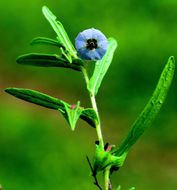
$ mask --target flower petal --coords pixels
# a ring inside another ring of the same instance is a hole
[[[77,43],[76,41],[75,46],[77,50],[83,48],[87,47],[86,46],[86,42],[84,41],[77,40]]]
[[[106,52],[108,46],[108,42],[106,36],[100,31],[96,29],[92,28],[91,29],[87,29],[82,32],[79,33],[75,40],[75,46],[78,53],[81,58],[87,60],[99,60],[103,57]],[[88,40],[91,40],[93,44],[94,43],[96,43],[90,46],[94,48],[90,48],[88,44],[88,42],[89,44]],[[96,41],[93,41],[94,40]]]
[[[87,29],[83,31],[82,34],[86,40],[94,38],[93,37],[93,30],[91,29]]]
[[[106,40],[102,40],[104,41],[99,41],[98,43],[98,47],[106,50],[108,46],[108,41]]]

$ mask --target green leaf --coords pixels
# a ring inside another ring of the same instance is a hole
[[[134,123],[130,131],[125,139],[121,144],[115,154],[118,156],[128,152],[132,145],[136,143],[136,142],[139,138],[144,132],[152,123],[155,118],[159,112],[161,107],[164,102],[167,95],[167,93],[172,82],[173,77],[175,68],[175,62],[174,57],[171,56],[168,60],[168,61],[160,77],[159,81],[153,94],[146,106],[137,119]]]
[[[44,67],[60,67],[69,68],[77,71],[81,71],[81,67],[80,66],[84,65],[83,64],[82,60],[78,59],[74,59],[71,64],[64,58],[57,55],[44,54],[34,53],[29,53],[31,54],[26,54],[18,57],[16,61],[17,61],[17,63],[25,65],[30,65]]]
[[[43,6],[42,10],[44,15],[49,22],[56,33],[58,37],[59,42],[62,44],[63,44],[67,51],[66,52],[68,56],[71,55],[73,56],[71,57],[77,58],[77,53],[67,34],[63,26],[60,22],[55,19],[57,19],[55,15],[51,12],[47,6]]]
[[[68,122],[68,123],[70,126],[72,130],[74,130],[76,126],[76,124],[78,120],[79,119],[82,112],[82,109],[78,106],[80,106],[80,102],[78,101],[76,105],[72,105],[68,107],[68,103],[67,105],[64,101],[63,103],[65,108],[65,113],[63,113],[64,116]]]
[[[86,123],[88,123],[92,126],[96,127],[98,123],[98,118],[96,113],[94,109],[90,108],[85,108],[87,109],[83,109],[82,112],[81,117],[80,115],[81,119],[82,119],[86,121],[88,122]]]
[[[65,109],[66,105],[69,109],[72,106],[70,105],[65,102],[58,99],[45,94],[37,91],[28,89],[20,88],[6,88],[5,91],[6,92],[20,99],[48,108],[56,110],[59,110],[62,114],[66,112]],[[80,118],[88,123],[90,126],[95,127],[97,122],[97,117],[95,112],[93,109],[89,108],[83,109],[85,108],[78,108],[82,111],[80,117]],[[65,107],[64,105],[65,103]]]
[[[33,39],[30,44],[33,45],[49,45],[53,46],[60,47],[64,48],[63,44],[62,44],[57,40],[52,39],[44,37],[37,37]]]
[[[26,101],[29,102],[45,107],[57,110],[59,109],[63,109],[63,102],[58,99],[45,94],[39,92],[34,90],[19,88],[6,88],[5,91],[6,92],[16,97]]]
[[[108,47],[108,49],[106,53],[102,59],[96,62],[94,72],[87,86],[88,90],[93,94],[96,95],[103,79],[110,65],[113,58],[114,52],[117,46],[117,41],[113,38],[111,38],[107,41],[109,42]]]

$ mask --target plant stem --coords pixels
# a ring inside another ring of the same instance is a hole
[[[100,118],[99,115],[97,105],[95,97],[93,93],[89,92],[90,99],[92,106],[92,107],[96,113],[98,118],[98,123],[96,127],[96,130],[99,142],[103,149],[104,149],[104,144],[101,128]],[[87,72],[85,68],[83,66],[82,68],[82,73],[83,73],[86,84],[86,86],[89,82],[89,80]]]
[[[90,97],[93,109],[94,109],[98,117],[98,123],[96,127],[97,134],[100,145],[104,148],[104,143],[102,134],[101,127],[100,119],[97,106],[95,96],[91,93],[90,92]]]
[[[96,101],[95,96],[92,92],[89,92],[90,99],[92,106],[92,107],[96,113],[98,118],[98,123],[96,127],[96,130],[99,142],[103,149],[104,151],[104,144],[101,128],[101,124],[98,110]],[[108,168],[110,167],[106,168],[104,175],[105,175],[105,190],[112,190],[112,188],[111,183],[109,178],[110,174],[110,168]],[[82,66],[82,72],[87,86],[89,82],[89,76],[88,78],[87,70],[83,67]]]
[[[110,167],[106,168],[105,173],[105,190],[110,190],[113,188],[111,186],[109,177],[110,173],[110,168],[108,168]]]

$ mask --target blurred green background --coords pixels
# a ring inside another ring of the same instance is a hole
[[[62,99],[70,103],[75,103],[79,98],[83,106],[90,106],[81,73],[55,68],[42,68],[16,65],[15,60],[18,55],[31,52],[57,53],[56,48],[40,47],[32,47],[28,44],[35,36],[43,36],[55,38],[55,34],[41,12],[41,7],[45,4],[55,13],[64,26],[73,42],[78,32],[91,27],[99,29],[108,36],[114,36],[118,41],[119,47],[116,53],[112,64],[99,92],[97,99],[103,126],[103,131],[106,141],[117,145],[128,131],[131,125],[145,105],[152,93],[162,70],[169,56],[173,55],[177,58],[177,0],[128,0],[124,1],[118,0],[52,0],[48,1],[36,0],[25,1],[19,0],[4,1],[0,0],[0,65],[0,86],[1,90],[0,97],[0,182],[5,190],[15,190],[70,189],[75,190],[82,189],[86,190],[95,189],[86,160],[85,155],[93,156],[94,148],[94,142],[96,138],[95,131],[82,121],[78,125],[77,129],[72,133],[61,115],[54,111],[21,101],[3,92],[5,87],[20,87],[34,89]],[[158,117],[151,128],[147,131],[134,147],[126,161],[125,165],[112,178],[113,185],[122,184],[122,190],[126,190],[133,185],[139,190],[177,190],[177,87],[177,74],[174,80],[167,99]]]

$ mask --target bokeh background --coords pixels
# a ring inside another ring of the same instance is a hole
[[[21,101],[5,93],[3,89],[7,87],[20,87],[34,89],[64,100],[70,103],[75,103],[79,98],[83,106],[89,106],[89,103],[82,74],[70,70],[55,68],[43,68],[17,65],[15,60],[18,55],[31,52],[58,53],[57,49],[49,47],[31,47],[29,43],[33,37],[42,36],[55,38],[55,34],[41,12],[41,7],[45,4],[55,13],[64,26],[73,42],[78,32],[91,27],[97,28],[104,32],[107,37],[112,36],[116,38],[119,45],[112,64],[101,86],[97,99],[103,126],[103,131],[106,141],[117,145],[125,135],[153,92],[160,74],[169,56],[173,55],[177,58],[177,0],[128,0],[124,1],[118,0],[52,0],[48,1],[36,0],[25,1],[19,0],[4,1],[0,0],[0,109],[0,182],[5,190],[38,190],[47,189],[54,190],[59,189],[86,190],[95,189],[85,157],[87,155],[92,158],[94,151],[95,131],[82,121],[78,123],[76,130],[72,132],[61,115],[55,111],[47,109]],[[124,190],[134,186],[139,190],[177,190],[177,75],[176,75],[166,101],[158,117],[151,128],[147,131],[134,147],[120,171],[112,176],[114,186],[120,184]]]

